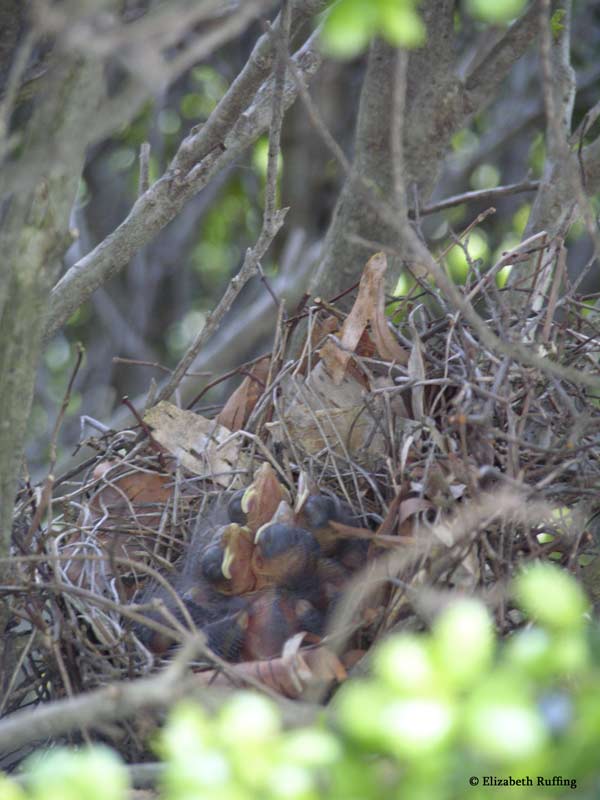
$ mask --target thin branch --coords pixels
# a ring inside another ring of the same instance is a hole
[[[10,121],[18,91],[32,51],[37,38],[37,32],[32,29],[26,33],[21,44],[18,49],[10,71],[3,100],[0,104],[0,162],[2,162],[10,147],[10,141],[8,135]]]
[[[159,392],[157,402],[168,399],[173,393],[203,348],[208,342],[246,283],[258,272],[260,262],[284,222],[288,209],[276,209],[278,167],[282,122],[285,108],[284,93],[290,26],[290,2],[284,0],[281,19],[280,31],[275,42],[278,52],[274,69],[267,172],[265,191],[265,201],[262,230],[254,247],[248,249],[239,273],[232,279],[224,295],[215,310],[209,315],[203,328],[199,333],[180,361],[166,385]]]
[[[495,335],[487,324],[477,313],[471,304],[461,293],[435,260],[414,231],[407,218],[400,218],[390,204],[376,196],[365,180],[358,180],[355,185],[362,189],[365,199],[389,225],[395,227],[399,236],[413,253],[413,263],[410,270],[420,273],[423,269],[430,274],[456,309],[461,312],[476,331],[484,343],[493,351],[503,356],[508,355],[521,363],[533,366],[548,374],[555,375],[578,384],[589,386],[600,391],[600,378],[563,366],[549,359],[537,355],[527,347],[517,342],[505,342]],[[330,135],[323,136],[324,142],[342,165],[347,164],[347,159],[339,159],[339,149]],[[328,130],[322,120],[316,128],[319,134]],[[311,110],[319,115],[312,103]],[[299,90],[304,101],[306,94]]]
[[[182,697],[191,696],[211,713],[216,712],[231,694],[231,689],[214,686],[207,688],[201,684],[201,677],[187,672],[188,665],[196,653],[205,651],[202,635],[192,635],[166,669],[152,677],[116,683],[78,696],[39,705],[32,709],[16,712],[0,721],[0,752],[14,750],[29,743],[65,734],[83,727],[96,728],[99,724],[114,722],[132,717],[141,711],[166,708]],[[307,703],[295,703],[282,697],[272,697],[282,712],[284,723],[289,726],[307,725],[314,720],[317,714],[326,715],[323,709]]]
[[[466,77],[464,86],[471,103],[476,104],[479,109],[492,100],[496,89],[503,81],[509,69],[525,52],[538,32],[538,16],[537,2],[532,2],[524,14],[509,27],[502,39],[493,45],[488,54],[477,62]]]
[[[247,108],[251,98],[257,93],[261,85],[267,78],[271,70],[275,56],[269,34],[265,33],[257,42],[247,62],[226,93],[217,105],[206,122],[200,127],[192,131],[186,142],[185,156],[187,160],[180,159],[182,167],[189,169],[192,163],[200,161],[216,146],[223,141],[227,133],[234,125],[242,112]],[[319,13],[328,5],[329,0],[295,0],[292,7],[291,35],[293,38],[306,20]],[[281,23],[281,14],[273,22],[272,30],[277,32]]]
[[[501,197],[521,193],[533,191],[537,191],[540,185],[540,181],[536,180],[526,180],[521,182],[488,189],[476,190],[467,192],[449,197],[441,201],[418,208],[421,216],[435,213],[464,203],[475,202],[486,202]],[[411,219],[415,218],[416,210],[411,208],[408,213]]]
[[[394,196],[393,201],[399,215],[403,217],[407,216],[407,209],[406,190],[404,172],[404,133],[406,98],[406,76],[408,61],[408,54],[400,48],[397,52],[395,61],[394,88],[392,100],[393,105],[390,128],[392,163],[394,178]]]
[[[190,678],[186,678],[188,664],[195,654],[204,650],[204,636],[192,635],[166,670],[152,677],[132,682],[117,683],[83,695],[37,706],[31,709],[15,713],[0,722],[0,751],[17,748],[30,742],[59,735],[78,728],[94,727],[103,722],[109,722],[126,718],[144,709],[164,707],[190,689]]]
[[[200,36],[186,49],[172,61],[168,61],[163,65],[169,76],[167,82],[171,83],[195,64],[204,60],[219,47],[240,36],[259,15],[265,13],[275,4],[274,0],[243,0],[236,14],[231,15],[212,30],[208,30],[206,34]]]
[[[146,141],[140,145],[139,160],[139,171],[138,192],[138,196],[142,195],[149,189],[149,173],[150,147],[150,143]]]
[[[271,117],[272,81],[266,81],[256,94],[252,105],[238,117],[228,135],[199,162],[194,161],[198,142],[188,137],[181,145],[169,170],[138,199],[124,222],[91,252],[73,265],[56,285],[51,294],[50,308],[46,321],[46,338],[50,337],[95,290],[127,264],[135,252],[151,240],[153,236],[174,218],[188,200],[207,184],[214,175],[237,157],[269,126]],[[292,58],[306,79],[315,74],[321,63],[321,57],[316,46],[316,36],[314,33]],[[294,101],[298,92],[292,80],[286,80],[283,95],[284,108],[288,108]]]
[[[284,0],[281,15],[281,30],[278,36],[273,34],[274,42],[277,54],[274,70],[273,105],[269,139],[265,194],[264,219],[265,228],[270,229],[276,216],[278,174],[281,133],[284,111],[282,102],[287,64],[291,18],[289,0]]]

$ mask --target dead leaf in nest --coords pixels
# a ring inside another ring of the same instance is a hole
[[[371,257],[364,270],[361,278],[357,297],[353,307],[343,324],[339,346],[330,339],[321,350],[320,354],[335,384],[341,383],[348,367],[350,360],[355,353],[368,324],[371,323],[371,334],[377,350],[382,358],[388,360],[395,360],[402,364],[407,364],[409,356],[405,349],[397,342],[389,329],[385,312],[385,299],[384,276],[387,269],[387,259],[384,253],[380,252]]]
[[[299,649],[298,643],[304,639],[305,634],[301,633],[292,638],[289,650],[280,657],[258,661],[250,661],[233,665],[228,669],[226,674],[221,671],[212,671],[198,673],[197,678],[202,685],[243,685],[246,681],[259,682],[282,695],[294,699],[300,697],[307,688],[316,684],[327,686],[344,681],[348,675],[344,666],[332,651],[324,647],[303,650]]]
[[[252,483],[245,492],[242,499],[242,509],[246,515],[246,525],[252,532],[256,532],[260,527],[271,521],[278,510],[282,502],[288,503],[290,499],[289,493],[285,486],[280,482],[273,468],[268,462],[264,462],[257,470]]]
[[[204,475],[224,487],[230,487],[236,480],[236,473],[245,467],[245,459],[242,454],[240,441],[236,438],[223,443],[231,437],[231,431],[214,420],[210,420],[193,412],[181,409],[174,405],[162,400],[144,414],[144,422],[152,429],[153,437],[186,468],[195,474]]]
[[[264,391],[268,377],[271,361],[271,355],[262,358],[253,365],[240,385],[231,395],[223,408],[216,418],[217,422],[233,432],[243,429],[250,415]]]
[[[370,421],[362,418],[366,411],[363,406],[346,409],[326,409],[302,414],[296,409],[293,417],[288,418],[286,422],[290,435],[300,448],[309,454],[316,454],[327,448],[339,456],[345,452],[352,455],[363,448],[371,437],[376,426]]]
[[[156,544],[156,532],[160,529],[165,508],[173,493],[173,480],[171,476],[143,470],[129,464],[112,460],[99,462],[92,475],[99,483],[88,504],[82,507],[76,530],[60,547],[60,554],[64,561],[64,573],[68,580],[82,587],[103,594],[115,576],[126,576],[132,571],[128,565],[119,561],[145,560]],[[121,584],[120,591],[124,598],[135,589]]]
[[[371,539],[367,559],[373,559],[391,547],[415,544],[412,535],[412,527],[409,531],[403,525],[409,515],[423,509],[414,508],[414,510],[408,511],[411,507],[410,500],[407,496],[407,489],[398,492],[389,504],[386,515],[375,532],[371,534]]]
[[[412,388],[411,395],[412,416],[414,420],[422,420],[425,414],[424,407],[424,388],[423,383],[426,377],[424,361],[422,351],[422,344],[416,328],[413,325],[413,344],[408,362],[408,372],[409,378],[417,384]]]
[[[114,514],[118,512],[128,512],[135,517],[142,507],[163,506],[170,499],[173,489],[173,477],[143,470],[115,461],[108,460],[99,463],[94,469],[93,478],[102,482],[99,488],[94,494],[90,502],[90,507],[94,512]],[[161,508],[157,516],[163,513]]]
[[[408,497],[402,501],[398,511],[398,532],[401,537],[413,536],[415,526],[418,522],[418,518],[414,519],[418,515],[429,511],[435,509],[433,503],[426,499],[419,497]]]
[[[319,362],[306,379],[290,376],[282,382],[282,416],[279,421],[266,424],[276,442],[289,443],[309,454],[320,453],[325,447],[340,455],[348,454],[364,463],[372,458],[379,459],[386,451],[386,442],[377,419],[373,415],[370,409],[379,407],[377,398],[370,396],[370,407],[366,406],[361,385],[349,375],[344,375],[337,385],[327,371],[324,364]]]

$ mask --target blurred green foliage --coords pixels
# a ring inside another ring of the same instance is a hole
[[[373,36],[380,35],[392,44],[412,48],[423,44],[425,37],[425,27],[416,10],[417,2],[413,0],[340,0],[332,8],[326,18],[323,30],[322,41],[327,53],[338,58],[352,58],[358,55],[366,48]]]
[[[528,0],[465,0],[465,8],[470,15],[485,22],[496,24],[500,24],[509,22],[520,14],[524,9]]]
[[[465,284],[471,266],[476,264],[483,269],[485,266],[489,266],[489,258],[490,252],[487,237],[484,231],[479,228],[475,228],[461,244],[455,244],[448,252],[446,259],[451,277],[456,283]]]
[[[473,598],[459,599],[437,618],[429,633],[392,635],[373,651],[371,677],[350,680],[340,688],[326,712],[310,726],[284,731],[277,707],[267,698],[240,691],[212,718],[190,702],[175,707],[154,746],[165,765],[161,781],[162,800],[352,800],[389,797],[401,800],[482,800],[491,796],[516,800],[549,800],[560,797],[590,798],[597,797],[597,754],[600,743],[600,659],[597,628],[586,621],[587,599],[579,584],[569,574],[549,564],[535,564],[515,580],[512,593],[527,619],[534,620],[501,642],[494,632],[493,620],[485,606]],[[115,755],[101,747],[74,752],[61,749],[30,759],[25,772],[25,790],[7,780],[0,784],[0,797],[11,800],[126,800],[125,768]],[[511,785],[489,784],[490,779],[513,781]]]

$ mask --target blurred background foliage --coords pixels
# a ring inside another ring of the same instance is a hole
[[[28,457],[31,473],[39,478],[47,461],[49,432],[62,399],[75,356],[75,343],[81,340],[87,350],[61,435],[60,454],[65,457],[79,438],[82,414],[108,425],[124,394],[136,399],[147,391],[150,379],[165,376],[162,368],[112,360],[117,357],[169,368],[175,364],[239,267],[246,248],[254,243],[260,228],[267,145],[264,139],[187,204],[181,215],[135,256],[130,265],[73,315],[65,329],[48,345],[39,375],[30,428]],[[262,29],[257,24],[166,89],[160,91],[131,124],[90,152],[71,223],[78,236],[67,256],[69,265],[89,251],[124,219],[138,194],[138,150],[145,140],[151,144],[150,180],[163,173],[182,138],[196,125],[201,125],[242,67]],[[541,176],[544,166],[544,123],[537,54],[532,50],[516,63],[496,100],[468,126],[456,134],[432,201],[474,189],[486,189]],[[412,3],[398,0],[341,0],[325,27],[326,62],[310,90],[330,130],[349,157],[352,152],[353,130],[365,62],[364,49],[369,37],[380,31],[394,42],[418,45],[422,25]],[[286,269],[294,280],[295,258],[322,243],[344,177],[297,102],[285,117],[280,176],[281,203],[290,208],[285,227],[272,246],[262,269],[273,280]],[[466,283],[494,264],[504,250],[516,245],[526,223],[534,193],[529,192],[459,205],[419,220],[434,254],[447,250],[446,265],[454,280]],[[578,81],[574,126],[600,95],[600,5],[575,1],[571,58]],[[524,2],[482,4],[479,0],[464,0],[456,10],[457,47],[465,67],[475,55],[475,39],[485,30],[492,40]],[[198,378],[199,387],[270,347],[268,331],[236,337],[223,357],[210,366],[211,377]],[[591,243],[578,223],[568,235],[570,273],[578,273],[591,256]],[[245,289],[229,316],[240,322],[265,287],[258,279]],[[462,246],[452,245],[455,237],[492,204],[497,209],[472,230]],[[399,274],[395,294],[404,295],[412,286],[409,276]],[[592,273],[582,286],[583,295],[598,291],[597,276]],[[393,11],[404,20],[398,29],[388,24]],[[210,404],[221,401],[226,387],[208,396]],[[496,278],[500,287],[508,277],[506,268]],[[501,14],[490,27],[484,14]]]

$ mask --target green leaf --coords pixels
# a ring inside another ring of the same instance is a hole
[[[526,0],[466,0],[465,6],[468,13],[472,16],[483,21],[495,24],[506,23],[519,15],[523,10],[526,4]]]
[[[332,8],[325,22],[322,35],[322,42],[327,53],[338,58],[353,58],[366,48],[372,36],[376,33],[379,15],[377,5],[368,0],[340,0],[340,2]]]
[[[466,718],[466,726],[467,738],[473,750],[493,759],[504,760],[526,759],[537,755],[546,743],[547,735],[540,715],[533,707],[523,704],[493,701],[475,705]]]
[[[433,632],[433,649],[439,668],[450,683],[458,687],[468,686],[489,668],[494,654],[495,638],[492,620],[485,606],[477,600],[465,598],[451,605],[435,622]]]
[[[440,685],[440,680],[431,656],[431,649],[427,641],[424,637],[413,634],[407,634],[400,636],[390,637],[377,648],[373,659],[375,672],[392,689],[401,693],[427,693],[438,690]]]
[[[456,720],[456,712],[453,703],[447,698],[441,697],[410,697],[394,700],[387,705],[381,714],[381,730],[382,742],[392,752],[401,757],[416,758],[431,755],[448,744],[452,735]]]
[[[566,15],[566,10],[563,8],[558,8],[552,15],[550,23],[551,23],[551,29],[554,39],[557,40],[560,34],[564,30],[565,26],[563,21]]]
[[[27,800],[25,793],[17,784],[0,773],[0,797],[4,800]]]
[[[276,706],[266,698],[249,691],[238,693],[224,705],[219,716],[219,728],[222,741],[234,747],[247,747],[251,742],[266,746],[274,740],[280,729],[280,721]],[[240,731],[244,731],[244,735],[240,737]]]
[[[381,716],[390,703],[391,698],[390,693],[381,686],[370,681],[357,681],[350,681],[343,685],[335,697],[334,704],[337,721],[346,734],[366,747],[377,747],[381,739]]]
[[[425,43],[426,33],[424,24],[412,5],[402,0],[383,0],[379,5],[379,27],[383,36],[392,44],[409,48],[417,47]]]
[[[520,606],[526,613],[548,628],[566,630],[574,627],[579,629],[583,624],[583,616],[589,604],[584,592],[576,580],[563,570],[552,565],[540,563],[523,572],[514,582],[514,592]]]
[[[125,800],[129,784],[127,771],[115,752],[99,745],[76,752],[61,748],[51,752],[37,756],[33,756],[29,764],[27,784],[31,800]]]

